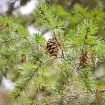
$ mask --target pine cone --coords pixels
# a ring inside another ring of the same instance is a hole
[[[54,37],[52,38],[50,38],[47,43],[46,49],[46,53],[47,52],[52,56],[58,57],[56,56],[58,56],[59,48],[59,44],[56,38]]]
[[[21,54],[21,61],[19,62],[24,63],[26,62],[26,55],[25,54]]]
[[[88,52],[86,51],[82,51],[80,58],[80,64],[81,66],[85,66],[88,60]]]

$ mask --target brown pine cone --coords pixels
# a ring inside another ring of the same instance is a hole
[[[82,51],[80,58],[80,66],[85,66],[88,60],[88,52],[86,51]]]
[[[19,62],[24,63],[26,62],[26,55],[25,54],[21,54],[21,61]]]
[[[57,57],[59,50],[59,43],[58,43],[56,38],[54,37],[52,38],[50,38],[47,43],[46,49],[46,53],[47,52],[52,56],[56,56]]]

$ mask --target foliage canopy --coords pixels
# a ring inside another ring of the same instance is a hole
[[[10,79],[16,82],[15,88],[10,94],[14,100],[21,100],[16,103],[19,105],[73,105],[77,103],[85,105],[98,105],[105,101],[104,96],[101,92],[103,88],[100,88],[100,84],[102,85],[103,81],[98,81],[94,76],[94,72],[97,65],[105,56],[105,43],[104,39],[97,36],[105,31],[101,28],[104,27],[104,22],[105,13],[103,11],[96,8],[91,11],[88,10],[79,5],[75,5],[72,11],[65,11],[61,6],[57,5],[56,8],[51,7],[44,3],[41,3],[36,11],[34,15],[38,18],[37,25],[44,25],[48,31],[52,31],[52,37],[56,37],[58,42],[60,43],[60,49],[62,52],[61,56],[56,58],[52,56],[45,52],[45,48],[47,43],[43,35],[35,34],[34,36],[30,36],[26,28],[19,24],[15,22],[12,17],[6,17],[0,16],[0,70],[1,74],[7,72]],[[71,22],[66,27],[66,22]],[[97,104],[98,100],[100,103]],[[97,96],[97,92],[98,94],[100,96]],[[102,99],[98,98],[101,97]]]

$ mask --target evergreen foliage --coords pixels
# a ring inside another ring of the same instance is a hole
[[[103,10],[99,10],[96,8],[91,11],[88,10],[79,5],[75,5],[72,11],[66,11],[61,7],[59,5],[54,9],[44,3],[40,3],[34,15],[38,17],[37,24],[45,26],[47,30],[52,31],[52,37],[56,37],[57,40],[60,45],[60,48],[62,53],[60,57],[54,57],[49,55],[45,50],[47,42],[42,35],[36,34],[34,36],[30,36],[26,29],[21,25],[15,22],[14,22],[13,18],[9,17],[4,17],[0,16],[0,71],[2,75],[6,70],[10,79],[16,82],[16,85],[14,90],[10,92],[11,98],[17,102],[17,105],[99,105],[103,104],[105,100],[104,98],[105,94],[102,90],[103,90],[105,86],[101,80],[99,82],[94,76],[94,72],[97,65],[105,56],[105,43],[104,39],[99,37],[98,34],[103,34],[104,30],[104,15]],[[70,21],[67,27],[65,23]]]

